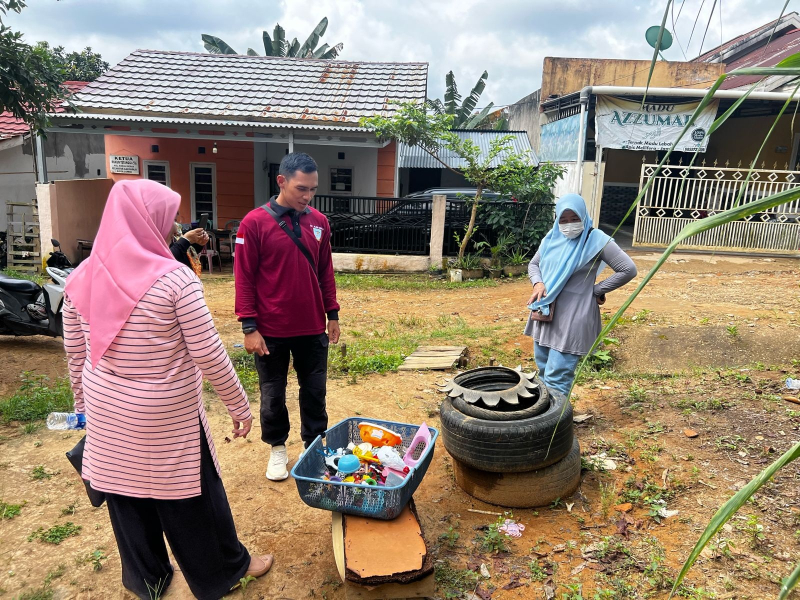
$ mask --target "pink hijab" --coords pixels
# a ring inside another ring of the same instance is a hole
[[[89,326],[91,346],[90,362],[95,367],[127,321],[136,304],[160,277],[183,266],[172,256],[166,241],[171,232],[180,202],[180,196],[162,184],[148,180],[119,181],[111,189],[91,254],[68,278],[65,292]]]

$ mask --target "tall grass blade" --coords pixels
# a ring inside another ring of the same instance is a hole
[[[777,600],[786,600],[791,592],[797,586],[800,579],[800,562],[798,564],[789,576],[783,580],[779,595]]]
[[[651,63],[646,85],[645,93],[642,100],[642,107],[644,105],[651,80],[661,47],[663,34],[664,32],[667,20],[673,0],[668,0],[664,13],[658,36],[654,49],[653,57]]]
[[[800,441],[753,479],[721,507],[713,517],[693,549],[675,581],[669,599],[673,596],[691,567],[707,544],[720,530],[724,525],[753,495],[759,489],[780,469],[800,457]],[[796,568],[792,575],[797,575]]]

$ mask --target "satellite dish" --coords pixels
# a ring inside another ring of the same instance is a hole
[[[659,25],[649,27],[646,31],[645,36],[647,42],[651,47],[655,48],[661,28]],[[673,42],[672,34],[665,28],[663,32],[660,49],[658,50],[662,51],[670,48]]]

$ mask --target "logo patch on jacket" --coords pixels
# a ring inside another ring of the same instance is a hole
[[[312,226],[312,230],[314,234],[315,239],[319,242],[321,241],[323,230],[323,228],[318,226]]]

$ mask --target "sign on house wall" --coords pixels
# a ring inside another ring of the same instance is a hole
[[[714,120],[718,109],[718,100],[712,101],[699,115],[687,132],[680,136],[700,102],[679,103],[647,102],[643,105],[639,102],[624,100],[609,96],[597,96],[596,113],[596,132],[597,145],[606,148],[646,151],[669,150],[678,139],[675,150],[685,152],[706,151],[708,143],[708,131]]]
[[[140,173],[139,168],[139,156],[110,155],[109,157],[110,169],[111,173],[124,174],[130,174],[137,175]]]
[[[576,161],[578,149],[580,128],[580,113],[541,126],[540,141],[540,149],[538,157],[541,161],[563,162]],[[584,128],[587,121],[587,113],[584,113]]]

